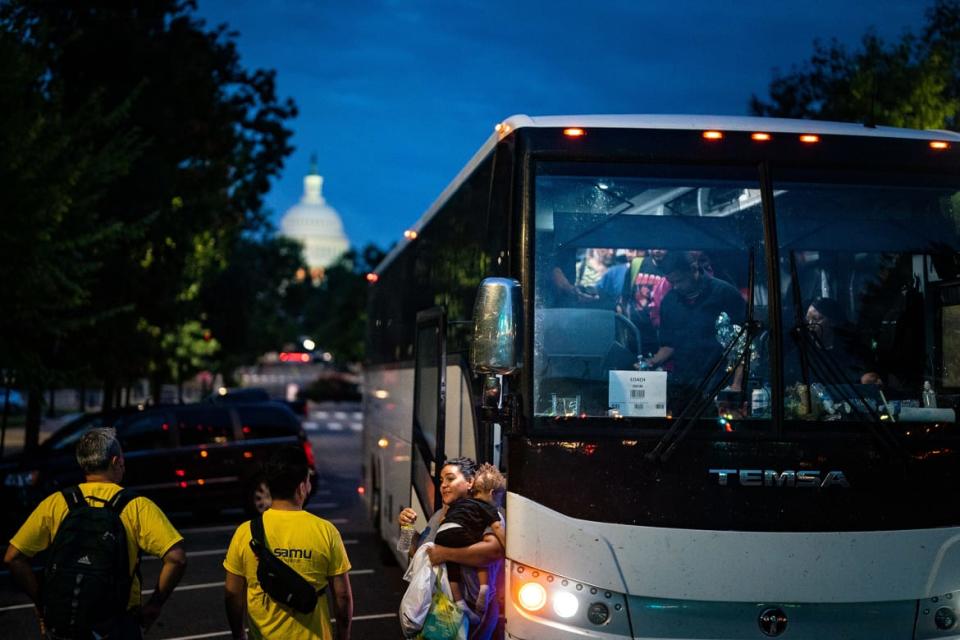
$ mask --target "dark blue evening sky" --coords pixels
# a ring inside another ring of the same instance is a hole
[[[746,114],[750,94],[765,95],[774,68],[787,69],[810,58],[814,39],[837,39],[853,47],[871,26],[882,38],[897,39],[905,30],[920,31],[929,2],[921,0],[610,0],[603,2],[470,0],[466,1],[336,0],[199,0],[199,13],[210,26],[225,22],[239,33],[238,42],[244,66],[277,69],[279,95],[294,97],[301,114],[292,124],[295,150],[266,200],[275,220],[299,200],[311,153],[317,153],[327,201],[341,214],[348,237],[356,247],[372,241],[386,247],[416,221],[504,117],[517,113],[532,115],[603,113],[683,113]]]

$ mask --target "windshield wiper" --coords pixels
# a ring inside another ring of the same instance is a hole
[[[750,348],[754,337],[759,334],[759,323],[754,320],[754,251],[751,247],[748,259],[748,295],[746,320],[738,333],[729,343],[697,386],[692,397],[696,399],[684,408],[679,417],[645,457],[647,461],[654,463],[667,461],[690,432],[703,413],[713,402],[717,394],[728,382],[745,360],[749,361]],[[733,350],[740,342],[746,334],[743,349],[731,367],[707,391],[706,387]],[[745,385],[747,377],[741,383],[741,405],[745,395]]]

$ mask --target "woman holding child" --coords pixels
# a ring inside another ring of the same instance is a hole
[[[503,476],[491,465],[482,465],[479,469],[473,459],[461,457],[446,461],[441,471],[441,498],[444,506],[432,516],[410,551],[411,558],[423,542],[436,542],[427,552],[433,564],[448,563],[448,574],[453,565],[459,565],[459,576],[455,580],[456,570],[451,576],[451,585],[460,606],[471,620],[469,640],[489,640],[494,635],[499,615],[499,601],[496,591],[505,555],[502,518],[495,512],[495,506],[504,489]],[[418,516],[412,508],[405,508],[399,513],[398,522],[401,526],[414,523]],[[492,522],[495,513],[498,521]]]

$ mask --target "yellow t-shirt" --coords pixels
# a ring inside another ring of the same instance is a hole
[[[246,598],[250,637],[257,640],[279,638],[286,640],[329,640],[333,637],[326,593],[318,601],[317,606],[312,613],[304,614],[276,603],[261,588],[256,575],[258,563],[255,553],[250,547],[251,528],[249,520],[239,526],[231,540],[223,566],[230,573],[244,577],[247,585]],[[305,511],[289,511],[268,509],[263,515],[264,527],[268,548],[312,584],[317,591],[327,585],[329,577],[341,575],[349,571],[351,566],[338,531],[331,523]]]
[[[150,555],[161,557],[174,545],[183,539],[156,504],[145,497],[136,497],[128,503],[122,512],[120,518],[126,530],[130,569],[133,579],[128,607],[132,608],[141,605],[141,587],[138,577],[134,574],[139,549]],[[66,499],[58,492],[49,496],[41,502],[9,542],[21,552],[31,557],[49,547],[69,510]],[[94,496],[108,502],[121,488],[118,484],[102,482],[92,482],[79,484],[83,496]],[[97,500],[87,502],[96,507],[105,506]]]

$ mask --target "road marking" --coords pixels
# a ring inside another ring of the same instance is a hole
[[[359,423],[355,422],[350,424],[350,427],[352,431],[356,432],[360,432],[364,429],[362,423]]]
[[[229,636],[232,631],[222,631],[218,632],[214,632],[194,635],[173,637],[162,640],[199,640],[216,637]],[[371,614],[358,616],[354,616],[351,621],[355,622],[369,620],[386,619],[396,617],[397,613],[385,613],[381,614]],[[336,618],[332,618],[330,622],[335,622]]]
[[[206,589],[224,586],[223,580],[214,582],[189,585],[178,585],[174,591],[177,592]],[[34,603],[27,603],[25,604],[9,605],[0,608],[0,613],[9,611],[33,608]],[[375,573],[375,569],[361,569],[359,570],[352,570],[347,573],[351,576],[368,575]],[[142,590],[142,595],[149,595],[153,593],[153,589]]]
[[[315,421],[303,421],[302,425],[303,425],[304,429],[308,431],[314,431],[319,430],[319,423]]]
[[[343,424],[339,422],[328,422],[326,426],[329,431],[343,431]]]
[[[191,585],[178,585],[175,590],[175,592],[198,590],[213,588],[218,587],[223,587],[224,582],[221,580],[214,582],[193,584]],[[362,569],[360,570],[352,570],[347,573],[351,576],[364,575],[370,575],[374,573],[375,569]],[[155,589],[150,589],[148,590],[142,590],[142,595],[151,595]],[[33,606],[32,604],[27,606]]]
[[[233,531],[240,525],[239,524],[223,525],[215,526],[195,527],[181,528],[177,530],[183,533],[189,532],[192,533],[218,532],[220,531]]]

